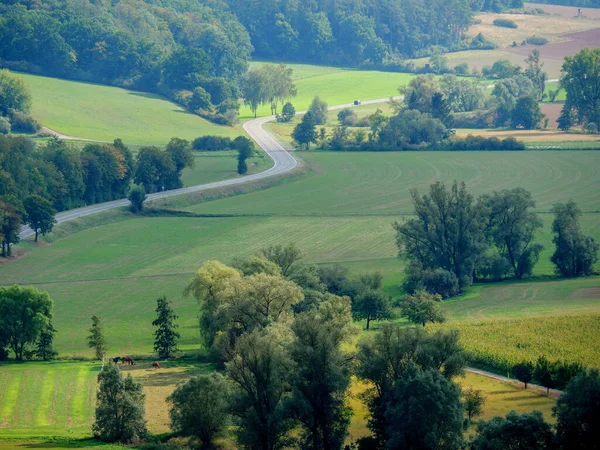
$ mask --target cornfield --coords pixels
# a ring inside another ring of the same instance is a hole
[[[560,360],[568,362],[577,362],[586,367],[600,368],[600,315],[577,315],[573,316],[541,317],[535,318],[473,322],[436,324],[427,326],[429,331],[456,329],[460,330],[462,344],[470,354],[472,363],[506,372],[509,372],[514,364],[525,361],[535,362],[538,357],[543,356],[552,361]]]

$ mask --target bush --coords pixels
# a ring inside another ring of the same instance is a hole
[[[499,18],[500,19],[496,19],[493,21],[493,25],[498,27],[502,27],[514,29],[518,28],[518,27],[517,23],[512,20]]]
[[[468,63],[463,63],[456,65],[454,68],[454,73],[458,76],[465,76],[469,75],[469,67]]]
[[[525,150],[526,146],[523,142],[519,141],[512,137],[509,137],[502,140],[496,137],[487,138],[480,136],[469,135],[463,139],[453,139],[445,142],[442,149],[452,151],[518,151]]]
[[[0,117],[0,134],[9,134],[11,131],[11,125],[8,119],[4,117]]]
[[[500,255],[495,254],[484,256],[480,262],[477,270],[477,274],[479,277],[489,279],[495,281],[500,281],[509,274],[512,268],[508,260]]]
[[[41,125],[29,115],[23,113],[18,111],[12,110],[10,113],[11,128],[13,132],[30,133],[37,133],[41,129]]]
[[[357,117],[356,113],[349,108],[345,108],[340,111],[337,115],[339,121],[341,125],[348,126],[355,126],[358,121],[358,117]]]
[[[443,269],[436,269],[434,270],[428,270],[423,272],[423,285],[428,292],[441,295],[444,299],[458,295],[460,291],[459,286],[459,281],[454,273]]]
[[[130,191],[128,197],[129,201],[131,202],[130,209],[133,213],[138,213],[142,211],[144,202],[147,198],[145,190],[143,184],[138,186],[133,186]]]
[[[213,136],[202,136],[197,138],[192,142],[192,146],[193,150],[200,151],[218,151],[229,150],[233,149],[233,144],[231,139],[227,137]]]
[[[548,43],[548,39],[538,36],[534,35],[525,39],[522,43],[522,45],[537,45],[539,46],[544,45]]]

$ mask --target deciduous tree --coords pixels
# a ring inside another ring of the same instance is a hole
[[[35,349],[36,356],[40,358],[45,361],[55,359],[58,353],[53,349],[53,345],[54,335],[56,332],[50,320],[47,325],[43,328],[36,344],[36,351]]]
[[[316,143],[317,141],[316,123],[312,113],[309,110],[303,117],[300,123],[296,125],[292,133],[292,137],[297,144],[305,146],[306,151],[310,149],[310,143]]]
[[[35,194],[33,194],[25,199],[24,206],[26,213],[26,219],[31,228],[35,233],[35,242],[38,242],[38,234],[40,233],[44,235],[51,232],[56,221],[55,218],[56,212],[51,202],[40,196]]]
[[[472,450],[504,450],[508,448],[516,450],[548,450],[552,448],[551,446],[553,435],[551,426],[545,422],[540,411],[534,411],[530,413],[519,414],[514,411],[510,411],[505,418],[503,417],[495,417],[488,421],[480,421],[477,426],[477,433],[471,444]]]
[[[0,335],[3,335],[17,360],[21,361],[28,346],[33,345],[37,342],[42,332],[46,331],[52,317],[53,302],[48,293],[39,291],[32,287],[14,285],[10,287],[0,287]]]
[[[172,405],[170,410],[171,428],[176,432],[185,436],[194,436],[200,439],[203,449],[213,448],[215,438],[222,434],[229,424],[229,397],[231,393],[231,385],[222,374],[215,372],[208,375],[194,376],[184,384],[180,384],[166,400]]]
[[[328,107],[327,103],[318,96],[315,96],[312,101],[308,109],[312,116],[316,125],[321,125],[326,123],[328,119]]]
[[[377,289],[365,288],[353,298],[352,305],[352,315],[355,320],[366,320],[366,330],[369,330],[371,321],[388,319],[392,317],[392,311],[391,298],[383,292]]]
[[[481,415],[483,411],[483,406],[486,400],[481,391],[470,387],[463,390],[462,394],[464,410],[467,417],[468,422],[471,423],[475,417],[477,417]]]
[[[574,378],[567,386],[564,392],[558,399],[553,409],[553,414],[556,418],[556,434],[558,446],[561,450],[591,450],[597,448],[600,437],[600,416],[599,412],[600,398],[600,375],[595,368],[582,373]]]
[[[566,102],[573,107],[577,114],[579,122],[590,122],[595,124],[597,129],[600,129],[600,89],[598,89],[600,82],[600,48],[585,48],[572,57],[566,57],[562,69],[560,82],[560,86],[565,89],[567,98]]]
[[[584,235],[579,224],[579,218],[582,214],[581,210],[573,200],[571,200],[565,204],[558,203],[553,206],[552,211],[555,216],[552,226],[552,230],[555,234],[553,241],[556,247],[555,251],[551,258],[551,260],[556,267],[556,271],[561,275],[567,277],[587,276],[593,273],[594,269],[594,265],[598,259],[598,251],[600,246],[593,237]]]
[[[429,322],[433,323],[446,321],[445,315],[441,307],[442,297],[438,294],[434,294],[424,291],[419,291],[414,294],[407,296],[402,303],[402,316],[407,318],[411,323],[420,324],[424,327]]]
[[[524,383],[525,390],[527,388],[527,384],[532,381],[534,373],[534,364],[528,361],[520,363],[516,364],[512,367],[512,372],[515,378]]]
[[[98,376],[98,387],[95,420],[92,429],[94,435],[104,441],[109,442],[136,443],[147,434],[144,403],[145,397],[142,385],[129,374],[125,378],[116,364],[110,362],[103,367]]]
[[[515,278],[520,279],[532,273],[534,267],[538,260],[543,246],[534,242],[536,233],[543,225],[542,221],[531,209],[536,206],[530,192],[522,188],[514,188],[514,189],[495,192],[485,200],[489,211],[489,222],[487,226],[487,232],[502,256],[510,263]]]

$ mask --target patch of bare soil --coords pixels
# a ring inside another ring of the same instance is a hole
[[[558,126],[557,121],[563,106],[563,103],[551,103],[547,104],[542,104],[541,109],[542,113],[546,115],[549,120],[548,128],[557,128]]]
[[[566,39],[566,42],[553,43],[542,46],[527,45],[508,49],[507,50],[520,55],[528,55],[534,49],[538,49],[542,59],[563,59],[567,56],[572,56],[584,48],[594,48],[600,46],[600,28],[596,28],[590,30],[561,35],[560,37]]]
[[[578,16],[578,10],[581,10],[581,13],[584,18],[591,18],[593,19],[600,18],[600,9],[596,8],[579,8],[576,6],[569,6],[555,5],[532,3],[526,3],[525,6],[531,8],[538,8],[543,9],[545,13],[555,15],[560,15],[564,17],[571,18]]]

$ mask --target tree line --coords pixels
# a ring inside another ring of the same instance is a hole
[[[37,132],[42,127],[30,116],[31,104],[31,95],[25,84],[23,79],[12,74],[7,70],[0,70],[0,134],[7,134],[12,132],[31,133]]]
[[[125,198],[130,191],[132,183],[142,186],[145,192],[154,192],[182,187],[181,174],[184,168],[193,166],[194,162],[190,142],[173,137],[164,149],[153,147],[142,147],[135,158],[127,146],[118,138],[111,144],[93,143],[87,144],[80,150],[56,138],[52,138],[44,145],[38,147],[26,137],[0,135],[0,237],[2,241],[2,256],[10,256],[11,243],[18,243],[21,224],[28,223],[36,233],[36,240],[39,231],[43,234],[51,232],[56,211],[61,211],[81,206]]]
[[[535,203],[530,193],[521,187],[481,196],[476,199],[467,189],[465,184],[455,182],[449,188],[442,182],[431,185],[427,194],[422,195],[416,190],[411,191],[414,213],[412,218],[394,223],[399,256],[408,261],[404,289],[410,293],[425,290],[433,294],[439,294],[445,298],[455,296],[475,281],[481,280],[496,281],[508,278],[521,279],[531,275],[544,246],[535,242],[537,232],[544,224],[534,211]],[[553,205],[554,220],[552,224],[553,240],[556,249],[551,257],[557,275],[565,277],[579,277],[593,274],[600,246],[593,237],[583,234],[579,220],[582,212],[574,201]]]

